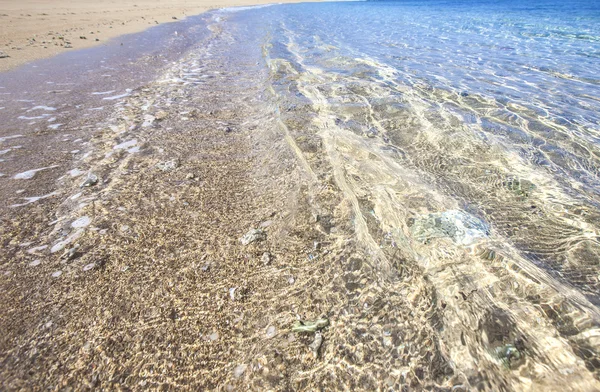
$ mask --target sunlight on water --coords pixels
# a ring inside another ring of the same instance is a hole
[[[390,321],[383,332],[398,354],[361,364],[365,375],[381,381],[380,369],[400,369],[408,386],[435,380],[439,384],[489,389],[526,388],[552,390],[563,383],[579,390],[596,389],[600,370],[599,352],[600,256],[600,144],[600,9],[582,2],[537,2],[524,6],[512,2],[468,3],[448,1],[424,2],[379,2],[283,6],[242,14],[234,21],[246,25],[267,21],[263,53],[271,72],[270,86],[284,131],[317,187],[330,177],[351,206],[355,234],[383,280],[380,288],[391,299],[398,293],[408,296],[404,317]],[[338,344],[353,346],[352,332],[361,326],[350,321],[346,332],[336,331]],[[406,324],[408,311],[431,331]],[[419,306],[433,306],[427,313],[414,312]],[[379,318],[390,317],[382,309]]]

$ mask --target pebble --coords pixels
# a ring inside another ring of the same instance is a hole
[[[261,258],[261,260],[264,265],[268,265],[269,264],[271,260],[271,256],[269,252],[264,252]]]
[[[62,271],[58,270],[60,271],[57,271],[53,273],[52,272],[52,277],[56,278],[61,276],[62,275]]]
[[[171,160],[169,161],[161,162],[156,165],[157,168],[164,172],[169,172],[177,168],[178,164],[176,160]]]
[[[319,350],[322,344],[323,340],[322,334],[320,332],[316,332],[315,335],[314,341],[309,345],[309,347],[313,353],[314,357],[317,358],[319,354]]]
[[[9,55],[2,51],[0,51],[0,58],[6,58],[10,57]]]
[[[263,230],[257,229],[250,229],[240,240],[243,246],[244,245],[248,245],[253,242],[260,241],[262,241],[266,239],[266,234]]]
[[[247,369],[247,365],[243,364],[239,365],[234,369],[234,377],[236,378],[240,378],[246,370]]]
[[[76,254],[78,249],[79,249],[79,245],[76,245],[71,248],[67,250],[61,255],[61,259],[70,260],[74,258]]]
[[[86,187],[88,187],[96,185],[98,182],[98,178],[95,174],[91,173],[89,173],[86,179],[80,186],[81,188]]]
[[[84,271],[88,271],[94,268],[95,267],[95,263],[91,263],[86,265],[82,268],[83,270]]]
[[[269,326],[266,331],[266,337],[270,339],[271,338],[273,338],[276,334],[277,331],[275,326]]]
[[[217,333],[216,331],[214,332],[208,336],[209,340],[214,341],[218,339],[219,337],[218,331]]]

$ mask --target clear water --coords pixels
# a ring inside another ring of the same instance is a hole
[[[298,267],[303,272],[291,290],[265,299],[256,313],[286,308],[300,297],[302,304],[292,310],[298,314],[331,319],[318,360],[294,346],[296,335],[284,333],[268,342],[252,336],[237,345],[239,362],[250,366],[238,382],[253,390],[467,390],[600,391],[600,1],[560,1],[436,1],[354,2],[299,4],[215,11],[171,28],[179,30],[178,37],[201,44],[174,46],[182,54],[144,94],[154,94],[174,106],[203,101],[207,89],[222,92],[225,102],[240,102],[226,97],[240,90],[261,91],[262,107],[257,97],[246,102],[242,114],[254,109],[265,122],[275,119],[278,138],[286,140],[303,172],[297,198],[311,202],[328,252]],[[88,85],[94,106],[130,101],[118,84]],[[54,105],[60,117],[62,107],[47,100],[30,105]],[[273,149],[273,156],[289,156]]]
[[[384,382],[375,363],[383,363],[381,369],[400,367],[413,376],[403,375],[406,384],[430,377],[441,385],[469,388],[551,390],[568,386],[577,390],[596,390],[599,373],[600,239],[600,3],[588,1],[397,1],[286,5],[218,14],[217,20],[229,24],[230,31],[245,31],[236,38],[243,46],[244,37],[260,37],[269,77],[266,87],[285,133],[312,181],[316,201],[324,184],[334,183],[348,205],[355,235],[390,296],[395,289],[414,300],[427,286],[434,309],[436,348],[428,359],[430,373],[417,373],[406,361],[373,361],[371,376]],[[349,344],[352,327],[336,336],[341,347]],[[443,365],[435,365],[441,356],[454,371],[449,373]]]

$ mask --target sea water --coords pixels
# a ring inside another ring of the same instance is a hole
[[[352,206],[354,231],[387,281],[394,282],[414,262],[430,284],[444,309],[439,333],[441,350],[469,379],[470,387],[506,388],[511,377],[483,360],[492,357],[533,381],[534,389],[579,382],[574,388],[594,388],[590,381],[569,379],[580,363],[597,382],[599,375],[600,236],[600,2],[590,1],[378,1],[284,5],[215,13],[215,20],[228,26],[238,43],[257,37],[269,75],[266,85],[271,106],[280,116],[282,127],[315,183],[330,178]],[[509,362],[527,362],[518,372]]]
[[[315,128],[326,129],[333,139],[361,135],[361,148],[386,152],[395,166],[388,174],[401,179],[411,173],[430,191],[484,220],[498,236],[511,243],[525,258],[583,292],[594,304],[600,304],[600,245],[598,241],[600,208],[600,2],[588,1],[432,1],[381,1],[285,5],[242,11],[232,20],[264,35],[264,55],[272,72],[271,82],[282,111],[295,111]]]

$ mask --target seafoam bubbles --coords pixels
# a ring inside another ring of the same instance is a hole
[[[18,134],[20,135],[16,135],[6,136],[0,137],[0,143],[1,143],[7,140],[11,139],[24,137],[25,136]]]
[[[113,150],[125,149],[129,149],[137,145],[137,140],[135,139],[131,139],[133,140],[126,141],[117,145],[113,147]]]
[[[68,245],[72,243],[78,239],[82,236],[84,232],[84,228],[80,228],[76,231],[65,239],[54,244],[50,250],[50,253],[55,253],[61,251]]]
[[[113,96],[108,97],[104,97],[103,100],[110,100],[108,101],[116,100],[127,97],[131,94],[132,90],[130,89],[126,89],[126,92],[123,94],[121,94]]]
[[[77,177],[85,173],[85,172],[80,170],[76,168],[74,169],[73,169],[68,172],[71,177]]]
[[[41,260],[39,259],[38,259],[31,261],[28,265],[30,266],[28,267],[33,267],[37,266],[41,264]]]
[[[30,170],[20,173],[16,174],[13,178],[14,179],[30,179],[34,177],[36,173],[41,171],[59,167],[58,165],[53,165],[51,166]]]
[[[27,197],[22,198],[26,200],[26,202],[25,203],[15,204],[10,206],[11,208],[22,207],[20,206],[25,206],[32,203],[58,195],[58,193],[56,192],[52,192],[52,193],[45,195],[41,196]]]
[[[71,223],[71,227],[76,228],[84,228],[90,225],[91,223],[91,218],[87,216],[84,216],[77,219]]]

